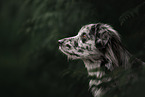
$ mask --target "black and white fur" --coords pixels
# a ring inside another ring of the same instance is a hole
[[[111,78],[109,78],[101,79],[106,73],[106,71],[112,72],[111,71],[118,67],[129,68],[131,67],[129,60],[131,56],[127,50],[122,46],[119,34],[109,25],[101,23],[96,23],[98,24],[91,24],[83,26],[80,30],[76,36],[62,39],[58,41],[59,43],[59,48],[62,52],[68,56],[68,58],[75,59],[82,59],[84,62],[86,69],[87,67],[88,75],[91,76],[95,76],[99,79],[97,80],[95,79],[91,79],[89,83],[89,85],[94,96],[95,97],[99,97],[105,93],[109,89],[103,89],[102,87],[96,88],[98,87],[93,87],[94,85],[97,86],[101,84],[102,82],[106,82],[111,80]],[[105,71],[101,70],[101,68],[104,68],[105,66]]]

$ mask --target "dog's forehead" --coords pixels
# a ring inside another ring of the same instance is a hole
[[[83,26],[78,33],[78,35],[81,35],[83,33],[89,33],[90,30],[93,25],[96,25],[94,24],[89,24],[84,26]]]

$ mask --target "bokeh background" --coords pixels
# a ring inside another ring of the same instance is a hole
[[[67,60],[66,56],[59,51],[57,41],[62,38],[71,36],[76,35],[81,27],[86,24],[93,23],[101,22],[106,23],[111,25],[118,31],[121,36],[124,46],[135,56],[145,62],[145,4],[144,0],[0,0],[0,89],[0,97],[92,97],[92,96],[88,89],[88,83],[89,81],[86,70],[81,60],[69,61]],[[137,82],[133,82],[132,85],[128,86],[121,87],[122,89],[121,93],[115,94],[109,97],[145,97],[144,90],[145,92],[145,74],[144,72]]]

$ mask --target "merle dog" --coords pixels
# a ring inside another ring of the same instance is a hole
[[[101,87],[93,87],[95,84],[95,86],[99,86],[102,82],[106,82],[111,80],[112,78],[110,77],[102,79],[102,78],[106,73],[106,71],[110,71],[110,72],[114,70],[118,67],[122,67],[125,69],[133,67],[129,61],[129,60],[132,56],[122,45],[118,32],[113,29],[110,25],[101,23],[96,23],[98,24],[91,24],[83,26],[80,30],[76,36],[72,37],[65,38],[58,41],[59,43],[59,49],[71,59],[82,59],[84,62],[86,69],[87,67],[88,75],[91,76],[96,76],[98,80],[94,79],[91,79],[89,83],[89,85],[94,96],[95,97],[99,97],[107,91],[110,89],[105,89]],[[105,71],[100,69],[103,67],[105,67]],[[137,61],[139,59],[134,59]]]

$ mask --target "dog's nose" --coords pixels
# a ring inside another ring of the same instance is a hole
[[[63,41],[64,40],[58,40],[58,44],[61,45],[62,45]]]

